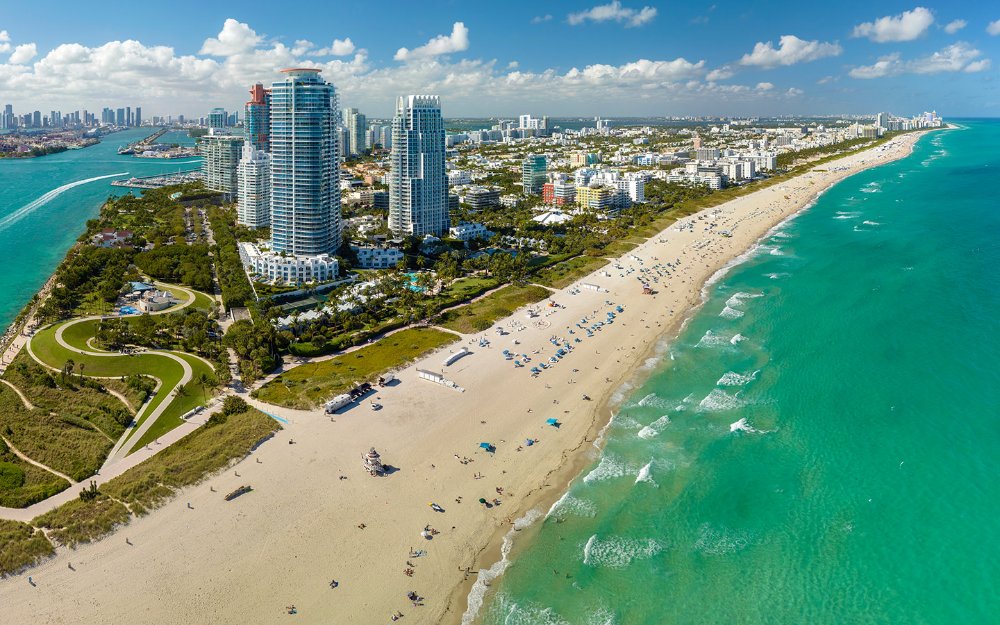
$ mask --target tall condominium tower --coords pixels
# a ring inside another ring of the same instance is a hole
[[[210,111],[208,119],[208,124],[210,128],[224,128],[228,126],[228,117],[224,108],[215,108]]]
[[[237,197],[237,222],[254,229],[268,226],[270,222],[271,181],[270,176],[270,155],[266,152],[253,146],[249,141],[243,145],[242,156],[237,167],[238,192]]]
[[[251,97],[245,106],[245,118],[244,129],[246,142],[257,150],[270,151],[270,109],[271,93],[269,89],[265,89],[261,83],[256,83],[249,91]]]
[[[522,163],[522,177],[523,193],[527,195],[540,194],[547,179],[547,164],[545,155],[536,155],[532,154],[527,156]]]
[[[343,118],[344,125],[347,130],[349,144],[345,150],[346,154],[353,156],[362,154],[367,147],[366,134],[367,123],[365,115],[360,113],[358,109],[354,108],[348,108],[344,110]]]
[[[450,226],[448,207],[448,183],[445,168],[445,130],[438,96],[410,95],[398,98],[392,126],[391,169],[389,180],[389,227],[396,236],[442,235]]]
[[[339,117],[337,95],[333,85],[323,80],[318,69],[284,69],[285,79],[273,83],[271,91],[271,206],[272,250],[297,255],[334,254],[341,242],[341,219],[337,121]]]
[[[223,193],[229,199],[235,197],[238,189],[237,168],[240,158],[243,141],[243,137],[217,134],[211,131],[208,135],[201,137],[198,142],[199,151],[203,159],[201,167],[205,188]]]

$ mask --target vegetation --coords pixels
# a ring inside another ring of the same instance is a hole
[[[37,530],[27,523],[0,519],[0,578],[16,573],[25,568],[29,567],[54,554],[54,548],[42,531]]]
[[[227,308],[249,306],[254,306],[256,299],[240,259],[235,231],[235,217],[233,209],[219,208],[210,208],[207,213],[215,239],[214,256],[218,278],[224,303]]]
[[[269,403],[294,408],[307,409],[316,407],[323,401],[348,390],[358,383],[373,379],[379,375],[402,366],[458,339],[452,334],[428,328],[411,328],[392,334],[370,345],[328,360],[303,364],[280,375],[256,391],[257,398]]]
[[[110,533],[117,526],[126,524],[130,517],[128,509],[119,502],[99,494],[90,500],[80,499],[73,500],[55,509],[36,518],[32,522],[34,526],[48,530],[48,534],[57,544],[73,547],[96,540]]]
[[[173,245],[158,247],[137,254],[134,259],[135,265],[144,273],[156,279],[180,284],[201,290],[212,290],[213,284],[211,262],[208,245],[203,244]]]
[[[161,505],[178,489],[198,483],[208,475],[227,467],[233,461],[245,457],[262,441],[281,428],[278,423],[257,410],[249,409],[227,415],[223,421],[209,422],[139,465],[101,486],[100,491],[105,495],[127,504],[133,513],[141,515]]]
[[[440,315],[437,320],[438,324],[452,330],[466,334],[481,332],[489,328],[496,320],[507,316],[522,306],[535,303],[549,297],[550,293],[547,289],[533,285],[521,286],[511,285],[505,287],[469,304],[448,310]]]

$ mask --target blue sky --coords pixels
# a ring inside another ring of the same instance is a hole
[[[43,6],[13,3],[0,12],[0,103],[12,102],[19,111],[139,105],[150,114],[204,114],[211,106],[239,107],[250,82],[274,80],[276,70],[289,65],[317,66],[340,89],[342,105],[357,106],[372,116],[389,115],[395,94],[440,93],[447,116],[513,115],[522,112],[553,115],[768,115],[786,113],[859,113],[885,109],[904,115],[934,108],[944,115],[1000,115],[997,72],[1000,67],[1000,4],[981,2],[920,3],[839,1],[822,14],[803,2],[737,2],[695,3],[619,0],[468,2],[424,0],[420,2],[206,2],[120,3],[103,12],[76,2],[46,1]]]

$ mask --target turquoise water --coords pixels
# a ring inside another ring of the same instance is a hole
[[[109,196],[125,193],[128,189],[109,185],[117,177],[103,178],[110,175],[127,173],[131,176],[143,176],[196,168],[200,159],[183,159],[171,161],[117,155],[118,146],[149,136],[153,130],[145,128],[120,132],[106,137],[98,145],[39,158],[0,160],[0,247],[4,258],[3,269],[0,273],[0,325],[6,326],[44,283],[84,228],[87,220],[96,216],[103,201]],[[188,143],[184,133],[167,133],[163,140]]]
[[[508,571],[493,586],[481,619],[488,624],[920,624],[995,623],[1000,610],[1000,337],[1000,206],[994,197],[1000,181],[1000,121],[963,121],[964,128],[922,138],[911,158],[854,176],[825,193],[815,206],[763,241],[759,250],[712,288],[705,305],[676,340],[653,375],[623,403],[607,433],[607,446],[527,540],[515,547]]]

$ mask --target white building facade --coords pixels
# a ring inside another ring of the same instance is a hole
[[[256,229],[270,226],[271,179],[270,181],[270,154],[262,150],[255,149],[253,145],[246,143],[243,148],[242,158],[237,166],[238,191],[237,196],[237,222],[251,228]]]
[[[395,116],[393,120],[389,183],[389,229],[397,236],[443,235],[450,225],[448,206],[448,180],[445,163],[446,159],[445,134],[439,96],[410,95],[398,98]]]

